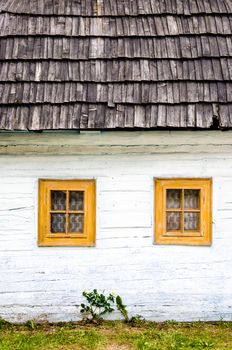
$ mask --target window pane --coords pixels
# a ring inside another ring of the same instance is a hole
[[[66,191],[51,191],[51,209],[54,210],[66,210]]]
[[[181,190],[172,189],[168,189],[167,192],[167,200],[166,198],[167,205],[167,209],[174,209],[179,208],[181,207],[180,202],[181,194]]]
[[[187,209],[197,209],[199,208],[200,190],[185,190],[184,193],[184,207]]]
[[[54,233],[65,233],[66,231],[66,215],[64,214],[51,214],[51,232]]]
[[[195,230],[199,230],[199,213],[185,213],[184,216],[184,230],[187,231]]]
[[[71,191],[70,194],[69,205],[69,209],[72,210],[76,210],[76,211],[80,210],[84,210],[84,192],[80,191]]]
[[[181,214],[180,213],[172,212],[167,212],[166,221],[166,225],[167,231],[178,231],[182,228],[180,226],[180,222]]]
[[[69,231],[73,233],[74,232],[78,232],[83,233],[84,229],[84,215],[82,214],[70,214],[69,219]]]

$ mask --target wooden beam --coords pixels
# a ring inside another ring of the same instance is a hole
[[[74,132],[56,132],[32,133],[20,132],[16,133],[6,132],[0,132],[0,155],[35,154],[60,154],[64,155],[85,154],[91,155],[96,154],[138,154],[179,153],[213,153],[218,152],[220,153],[232,151],[232,131],[223,132],[218,131],[148,131],[126,132],[103,132],[99,133],[91,132],[80,133]]]

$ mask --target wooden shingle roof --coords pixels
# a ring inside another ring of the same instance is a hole
[[[29,0],[0,0],[0,130],[104,129],[125,128],[209,128],[213,127],[228,128],[232,126],[232,0]]]

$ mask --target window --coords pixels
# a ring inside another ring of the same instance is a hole
[[[212,208],[212,196],[211,191],[212,183],[210,179],[155,179],[155,240],[157,244],[207,245],[211,245]]]
[[[39,235],[38,242],[39,246],[95,246],[95,181],[91,180],[39,180]]]

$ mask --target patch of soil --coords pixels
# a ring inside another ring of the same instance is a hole
[[[106,346],[105,350],[129,350],[132,348],[125,345],[112,344],[107,346]]]

